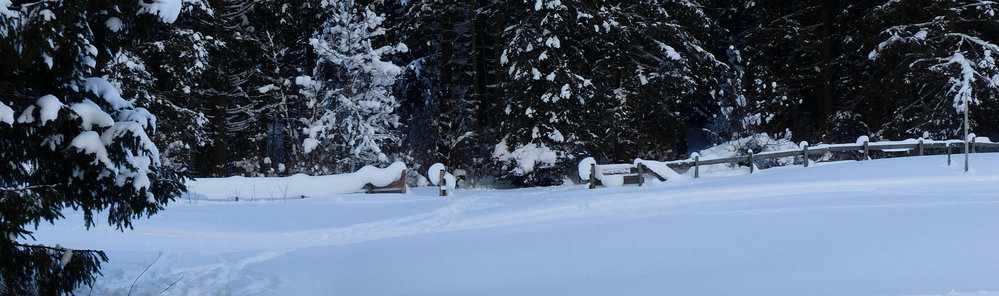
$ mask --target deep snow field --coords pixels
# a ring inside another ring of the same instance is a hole
[[[454,197],[438,197],[436,188],[412,188],[410,194],[367,195],[363,194],[302,198],[230,199],[197,195],[185,196],[154,217],[135,221],[135,229],[122,233],[105,226],[85,231],[81,213],[69,213],[54,225],[42,225],[35,234],[39,242],[73,248],[106,250],[110,258],[92,291],[84,286],[80,295],[126,295],[134,281],[134,295],[999,295],[999,154],[972,154],[972,172],[962,173],[962,156],[955,156],[955,165],[946,166],[946,156],[913,157],[859,162],[850,161],[768,169],[748,175],[746,170],[704,173],[700,179],[675,180],[641,187],[586,189],[585,185],[507,190],[457,190]]]

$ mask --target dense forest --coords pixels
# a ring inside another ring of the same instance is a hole
[[[164,167],[192,176],[322,174],[352,171],[363,165],[401,160],[418,169],[436,162],[519,185],[559,185],[579,158],[592,155],[600,161],[626,161],[634,158],[675,159],[712,144],[759,133],[795,141],[826,142],[852,141],[862,134],[885,139],[958,136],[964,99],[970,101],[972,130],[983,136],[999,132],[989,119],[997,116],[995,97],[999,76],[993,57],[999,33],[995,3],[987,1],[713,1],[691,0],[583,1],[568,0],[376,1],[359,0],[251,1],[186,0],[172,8],[163,0],[130,3],[119,1],[2,1],[2,15],[0,105],[19,115],[49,93],[68,103],[85,99],[87,78],[101,78],[120,90],[123,99],[156,115],[156,131],[150,135]],[[12,119],[0,125],[17,128]],[[161,11],[146,6],[163,4]]]
[[[591,156],[602,162],[681,158],[708,146],[751,136],[810,142],[852,142],[861,134],[877,139],[960,137],[963,111],[970,111],[971,130],[979,135],[999,136],[998,70],[993,56],[999,53],[999,5],[991,1],[932,0],[816,1],[635,0],[631,1],[525,0],[294,0],[0,0],[0,214],[0,292],[53,294],[92,282],[103,253],[23,245],[15,241],[31,236],[28,226],[60,218],[64,208],[82,209],[89,227],[96,211],[108,214],[107,222],[124,230],[132,219],[154,214],[183,190],[183,177],[325,174],[354,171],[364,165],[403,161],[418,173],[437,161],[469,172],[469,178],[522,186],[563,184],[580,158]]]

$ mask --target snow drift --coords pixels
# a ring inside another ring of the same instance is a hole
[[[300,174],[287,177],[239,177],[217,178],[197,178],[186,183],[189,194],[206,196],[212,198],[272,198],[332,196],[353,193],[363,189],[365,185],[386,186],[399,179],[406,167],[403,162],[395,162],[385,168],[379,168],[372,166],[365,166],[353,173],[321,176],[311,176]]]

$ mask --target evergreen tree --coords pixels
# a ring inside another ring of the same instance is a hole
[[[129,1],[19,1],[15,6],[9,1],[0,1],[0,86],[0,217],[0,292],[13,295],[46,295],[71,293],[78,286],[92,284],[101,264],[107,257],[99,251],[25,244],[17,241],[32,237],[29,226],[62,218],[61,212],[67,208],[83,210],[86,227],[94,226],[94,212],[108,211],[107,223],[120,229],[131,228],[131,219],[154,214],[183,189],[177,174],[161,167],[159,152],[147,134],[156,131],[156,118],[144,109],[123,98],[119,90],[106,79],[102,70],[119,50],[134,43],[144,30],[161,22],[174,22],[180,10],[180,1],[133,2]]]
[[[503,49],[500,62],[508,78],[502,85],[506,91],[505,100],[496,107],[499,117],[496,122],[492,155],[493,166],[499,176],[520,185],[559,185],[583,153],[582,143],[591,142],[594,136],[585,129],[587,106],[596,91],[590,77],[591,68],[583,54],[584,50],[575,34],[585,25],[577,21],[578,16],[589,14],[583,3],[554,1],[524,1],[514,0],[505,2],[506,12],[514,23],[503,32]]]
[[[375,5],[360,3],[353,0],[343,0],[323,3],[330,15],[322,27],[310,41],[319,59],[314,71],[316,80],[301,76],[296,83],[305,87],[311,115],[306,124],[303,146],[314,171],[324,173],[353,171],[367,164],[388,162],[387,148],[400,142],[396,128],[400,122],[395,110],[398,104],[393,93],[394,82],[401,71],[400,67],[387,60],[390,55],[408,50],[405,44],[393,44],[380,38],[385,36],[384,15],[374,12]]]
[[[999,29],[999,5],[986,1],[913,1],[888,2],[875,8],[868,18],[863,19],[866,37],[858,50],[867,70],[870,87],[863,89],[849,108],[857,110],[875,130],[874,135],[889,138],[916,137],[926,132],[939,137],[962,137],[962,110],[969,108],[973,130],[980,129],[982,134],[996,134],[999,129],[989,124],[999,113],[999,101],[994,99],[999,93],[999,73],[995,61],[999,46],[996,42]]]
[[[593,81],[604,92],[600,95],[612,98],[618,104],[610,137],[596,142],[612,142],[615,149],[615,161],[629,161],[637,157],[656,159],[686,157],[688,136],[704,134],[701,129],[717,111],[708,98],[720,88],[716,79],[723,63],[708,51],[711,39],[717,36],[719,31],[697,2],[648,0],[631,3],[600,4],[593,32],[587,32],[584,38],[594,40],[593,44],[586,46],[596,60],[590,62],[601,79]]]
[[[461,2],[433,0],[413,1],[406,9],[405,20],[401,25],[405,43],[410,50],[403,61],[408,61],[398,82],[397,91],[401,97],[400,113],[403,119],[405,134],[405,146],[411,158],[421,160],[413,165],[419,172],[420,163],[444,162],[466,169],[477,166],[483,161],[478,155],[481,127],[477,119],[482,105],[484,89],[479,46],[484,36],[478,26],[479,8],[474,1]]]

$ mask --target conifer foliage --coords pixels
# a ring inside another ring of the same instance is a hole
[[[407,51],[405,44],[379,44],[379,38],[385,35],[386,29],[383,25],[386,16],[374,11],[374,5],[361,3],[354,0],[326,1],[324,8],[330,13],[329,18],[310,41],[318,59],[314,72],[316,80],[303,76],[298,82],[301,86],[313,89],[306,103],[312,114],[307,119],[303,148],[317,170],[326,173],[356,170],[366,164],[390,162],[385,150],[390,146],[399,142],[399,134],[396,130],[399,124],[398,115],[394,112],[398,104],[393,93],[393,86],[402,69],[387,59],[390,55]],[[340,161],[330,162],[331,158]]]
[[[0,0],[0,55],[3,59],[0,74],[0,229],[0,293],[15,295],[46,295],[68,293],[81,284],[92,284],[101,262],[108,258],[98,251],[26,244],[19,242],[31,238],[30,226],[62,218],[61,211],[71,208],[83,211],[86,227],[94,226],[96,212],[107,211],[107,223],[121,229],[130,228],[132,219],[154,214],[183,190],[178,174],[161,167],[160,152],[148,136],[157,129],[156,118],[147,110],[122,97],[120,90],[103,76],[102,69],[124,47],[132,43],[144,28],[176,20],[179,7],[164,2],[142,3],[137,6],[132,1],[28,1],[15,4]]]
[[[65,208],[80,209],[91,227],[97,212],[107,211],[110,224],[124,230],[132,219],[155,213],[182,190],[180,174],[200,177],[346,173],[367,165],[402,160],[415,169],[439,162],[467,172],[468,185],[482,179],[513,186],[555,185],[573,181],[574,169],[581,158],[591,156],[599,162],[629,162],[637,158],[664,160],[682,158],[706,146],[758,134],[814,143],[852,141],[862,135],[891,139],[959,136],[961,111],[969,110],[972,132],[998,139],[999,71],[994,58],[999,54],[999,6],[990,1],[894,0],[890,1],[552,0],[377,0],[302,0],[217,1],[201,0],[0,0],[0,257],[0,294],[59,294],[91,282],[105,256],[98,251],[70,251],[62,247],[29,245],[31,226],[60,219]]]

